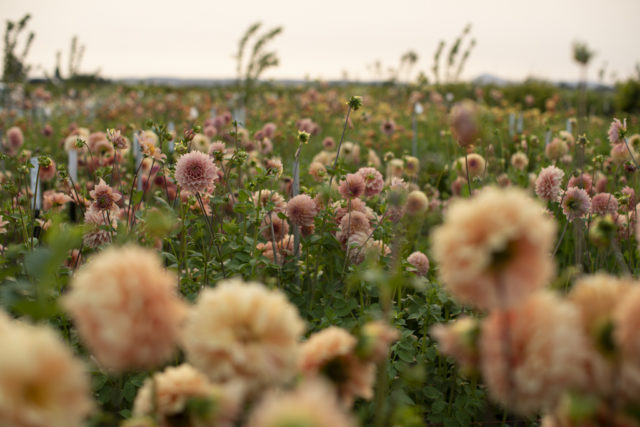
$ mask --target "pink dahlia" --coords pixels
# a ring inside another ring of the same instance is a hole
[[[584,189],[576,187],[569,187],[564,196],[562,203],[563,212],[565,215],[568,221],[572,221],[578,218],[583,218],[588,213],[591,208],[591,199]]]
[[[384,185],[384,180],[382,174],[376,169],[372,167],[364,167],[359,169],[357,173],[363,177],[365,183],[365,187],[364,194],[368,197],[376,195],[380,193]]]
[[[15,126],[7,129],[7,138],[4,144],[6,150],[9,155],[15,155],[22,146],[24,141],[24,137],[22,131],[19,127]]]
[[[355,174],[347,174],[344,180],[340,183],[339,190],[340,194],[346,199],[352,199],[360,197],[365,191],[365,181],[362,175],[357,173]]]
[[[541,170],[536,181],[536,194],[541,198],[548,201],[559,201],[561,189],[562,179],[564,176],[564,172],[560,169],[554,166],[550,166]]]
[[[213,187],[218,177],[218,169],[211,158],[207,155],[198,151],[193,151],[180,157],[177,162],[175,176],[178,183],[182,188],[192,193],[203,193]]]
[[[452,132],[457,141],[460,146],[465,147],[473,143],[479,131],[477,121],[477,107],[473,101],[466,100],[455,105],[452,109],[450,115],[450,123]]]
[[[300,226],[309,226],[313,224],[314,217],[317,213],[317,209],[314,201],[307,195],[302,194],[290,199],[287,205],[287,216],[292,224]]]
[[[591,205],[591,212],[595,214],[603,215],[616,213],[618,209],[618,203],[616,197],[609,193],[603,192],[596,195],[592,198]]]
[[[622,141],[627,130],[626,123],[626,117],[622,123],[618,118],[614,118],[609,128],[608,133],[608,137],[611,144],[615,144]]]
[[[592,187],[592,179],[590,175],[584,172],[582,175],[576,177],[572,176],[568,182],[568,187],[578,187],[584,189],[587,193],[591,193]]]
[[[428,257],[422,252],[416,251],[411,254],[407,259],[408,263],[415,267],[419,274],[423,276],[426,276],[429,270],[430,265]]]
[[[90,196],[94,199],[94,204],[95,208],[99,211],[110,211],[118,206],[115,205],[123,197],[118,192],[114,192],[112,188],[101,178],[99,184],[95,186],[93,190],[90,192]]]

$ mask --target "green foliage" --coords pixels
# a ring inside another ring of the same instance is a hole
[[[631,78],[621,83],[616,84],[615,102],[616,110],[629,113],[636,113],[640,112],[640,78],[635,79]]]

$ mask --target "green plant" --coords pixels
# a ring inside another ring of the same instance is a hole
[[[7,20],[4,39],[5,44],[4,49],[3,74],[2,79],[4,83],[21,83],[26,79],[31,67],[25,61],[35,36],[35,32],[29,32],[21,52],[22,53],[18,53],[18,44],[20,35],[26,28],[31,17],[28,13],[18,22]]]

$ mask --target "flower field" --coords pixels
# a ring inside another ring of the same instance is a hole
[[[514,425],[573,426],[640,425],[640,298],[637,205],[640,124],[637,115],[603,109],[605,94],[556,89],[528,93],[526,86],[502,89],[451,85],[335,85],[311,83],[304,86],[256,85],[247,106],[238,105],[234,86],[211,89],[94,85],[65,89],[35,84],[6,87],[0,119],[2,138],[0,211],[0,426],[227,426],[284,427]]]

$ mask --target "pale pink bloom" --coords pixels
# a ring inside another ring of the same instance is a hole
[[[140,139],[139,142],[140,148],[143,154],[148,157],[155,160],[155,161],[164,162],[167,156],[163,154],[160,147],[154,143],[153,143],[151,139]]]
[[[617,213],[618,207],[618,202],[615,196],[609,193],[603,192],[597,194],[592,198],[591,203],[591,212],[600,215],[613,214]]]
[[[384,186],[384,180],[382,174],[376,169],[372,167],[364,167],[359,169],[357,173],[361,175],[364,179],[365,183],[365,190],[364,192],[365,196],[370,197],[379,194],[382,190]]]
[[[270,122],[269,122],[265,124],[264,125],[262,129],[262,130],[266,138],[272,139],[275,134],[277,127],[274,123]]]
[[[52,190],[46,190],[43,195],[43,199],[42,208],[46,211],[51,210],[56,212],[60,212],[64,207],[65,204],[72,201],[71,197],[63,193]]]
[[[270,158],[264,160],[264,166],[268,173],[274,175],[278,176],[282,175],[283,169],[283,165],[281,159],[277,158]]]
[[[587,173],[583,173],[583,174],[577,177],[573,176],[569,179],[567,187],[578,187],[583,189],[590,194],[592,190],[592,180],[591,175]]]
[[[322,375],[336,387],[340,399],[344,406],[350,407],[356,397],[371,399],[373,395],[373,385],[375,377],[375,364],[361,360],[356,354],[357,339],[344,329],[332,326],[319,332],[312,334],[307,341],[302,344],[298,366],[300,371],[304,376],[313,378]]]
[[[313,177],[316,182],[320,182],[324,180],[325,176],[327,176],[327,173],[326,168],[322,163],[315,161],[317,162],[312,162],[309,166],[308,173]]]
[[[86,425],[87,418],[94,406],[91,396],[90,380],[83,362],[75,357],[72,351],[52,329],[46,326],[34,326],[24,322],[11,320],[0,311],[0,395],[0,425],[10,427],[78,427]]]
[[[370,223],[365,214],[360,211],[352,211],[344,216],[343,215],[336,237],[342,244],[345,248],[351,236],[357,233],[361,233],[367,236],[371,233],[371,228]],[[361,237],[357,239],[353,243],[361,247],[367,237]]]
[[[529,162],[529,160],[526,154],[521,152],[515,152],[511,157],[510,164],[516,169],[520,171],[524,171],[527,167]]]
[[[39,177],[40,181],[45,182],[51,181],[56,175],[56,164],[51,158],[48,165],[48,166],[39,165]]]
[[[554,166],[548,166],[540,171],[536,181],[536,194],[541,198],[547,201],[554,202],[560,201],[561,188],[564,171]]]
[[[430,266],[429,260],[427,256],[421,252],[417,251],[410,254],[406,261],[413,266],[418,272],[421,276],[426,276],[429,270]]]
[[[314,123],[312,119],[308,118],[305,118],[298,120],[296,124],[297,128],[299,131],[303,131],[308,133],[311,135],[315,135],[317,134],[319,130],[319,126],[315,123]]]
[[[109,129],[106,133],[107,138],[113,145],[116,149],[120,150],[124,150],[128,148],[128,142],[127,138],[123,136],[119,130],[113,129]]]
[[[393,119],[389,119],[382,122],[382,123],[380,127],[381,132],[385,134],[388,137],[392,136],[396,129],[396,124],[394,120]]]
[[[490,313],[481,326],[480,345],[482,374],[492,397],[506,407],[523,415],[528,415],[553,408],[565,391],[585,386],[588,380],[585,369],[586,337],[580,333],[580,315],[573,305],[561,300],[550,292],[541,291],[526,300],[520,305],[506,311],[497,310]]]
[[[261,226],[261,234],[269,243],[273,238],[277,241],[282,239],[285,236],[289,234],[289,225],[287,221],[282,219],[274,212],[270,212],[263,218]]]
[[[637,284],[630,278],[619,278],[607,274],[600,273],[593,275],[581,277],[576,281],[567,298],[578,308],[581,316],[582,332],[588,337],[587,366],[586,366],[589,379],[589,391],[604,397],[613,391],[615,385],[611,380],[616,368],[616,360],[610,356],[617,350],[611,341],[612,337],[607,335],[611,332],[609,329],[613,322],[614,311]]]
[[[355,427],[357,424],[354,418],[342,407],[330,385],[319,379],[305,381],[293,390],[287,392],[280,390],[273,390],[267,393],[263,399],[254,407],[245,426],[249,427],[273,427],[296,426],[323,427]]]
[[[628,186],[626,186],[622,188],[621,193],[629,198],[625,201],[625,207],[627,212],[631,212],[635,213],[636,200],[635,193],[634,189]]]
[[[90,193],[90,195],[94,201],[94,205],[98,211],[109,211],[113,210],[117,202],[121,200],[122,197],[120,193],[114,192],[111,186],[107,185],[103,179],[101,178],[99,183],[94,188]]]
[[[331,137],[326,137],[322,142],[322,143],[324,150],[330,151],[334,149],[336,146],[336,144],[333,138]]]
[[[565,193],[561,203],[564,215],[565,215],[568,221],[572,221],[576,219],[585,217],[589,212],[591,208],[591,199],[585,190],[577,187],[569,187]]]
[[[447,207],[443,224],[434,230],[431,238],[433,255],[439,267],[439,276],[446,287],[461,303],[474,305],[482,309],[513,306],[539,288],[546,285],[554,273],[554,264],[550,255],[555,239],[556,223],[547,217],[542,206],[522,190],[514,188],[503,189],[484,187],[472,199],[458,199]]]
[[[339,187],[339,191],[343,198],[348,199],[352,199],[357,198],[364,194],[365,190],[365,181],[362,175],[358,173],[353,174],[347,174],[344,180],[340,183]]]
[[[22,146],[24,142],[24,137],[21,129],[17,126],[13,126],[7,130],[6,139],[3,144],[7,154],[11,155],[15,155],[19,150]]]
[[[199,193],[205,193],[211,190],[218,178],[218,169],[211,158],[207,155],[198,151],[192,151],[180,157],[177,161],[175,175],[177,183],[184,189],[194,194]]]
[[[480,154],[474,153],[467,154],[467,158],[461,157],[458,161],[461,165],[461,169],[462,176],[466,178],[467,172],[467,163],[468,165],[468,173],[470,178],[480,177],[485,174],[486,166],[486,161]]]
[[[133,408],[133,415],[138,417],[147,416],[153,417],[158,421],[160,426],[173,426],[175,418],[185,416],[198,421],[193,425],[232,427],[242,402],[242,386],[238,383],[231,383],[223,385],[211,383],[205,375],[195,369],[190,365],[185,363],[176,367],[171,366],[147,379],[136,395]],[[211,411],[199,413],[189,413],[189,404],[192,399],[197,399],[202,402],[208,402],[212,407]]]
[[[453,136],[462,147],[466,147],[474,142],[479,131],[477,121],[477,109],[476,104],[472,101],[467,100],[457,103],[452,109],[450,115],[450,123]]]
[[[566,141],[560,138],[554,138],[545,148],[545,155],[551,160],[558,160],[562,158],[568,151],[568,146]]]
[[[335,209],[335,220],[337,225],[339,225],[344,217],[348,214],[349,210],[362,212],[370,222],[377,217],[376,216],[372,209],[368,207],[364,201],[360,199],[352,199],[349,207],[349,202],[345,201],[338,201],[333,204],[333,206]]]
[[[425,193],[418,190],[414,190],[408,194],[406,203],[404,208],[406,213],[413,216],[420,215],[425,213],[429,207],[429,202],[427,197]]]
[[[127,246],[119,248],[112,247],[92,257],[72,278],[70,285],[71,290],[62,299],[62,305],[70,314],[81,337],[103,367],[115,372],[121,372],[134,369],[148,369],[165,362],[174,355],[181,325],[186,309],[185,303],[177,296],[178,279],[174,274],[164,269],[160,257],[153,251],[134,246]]]
[[[282,195],[276,191],[270,190],[261,190],[253,193],[253,197],[254,203],[257,208],[258,205],[266,209],[268,204],[273,204],[272,210],[275,212],[285,212],[287,208],[287,204],[284,199]]]
[[[225,153],[226,145],[224,142],[220,141],[213,141],[209,147],[208,155],[209,154],[210,156],[214,156],[217,154],[223,154]]]
[[[7,232],[7,230],[6,225],[9,224],[9,221],[5,220],[3,220],[3,216],[1,214],[0,216],[0,234],[3,234]]]
[[[363,325],[360,336],[360,342],[361,342],[359,354],[360,356],[377,364],[382,362],[388,357],[391,345],[399,339],[400,335],[399,331],[383,321],[380,320],[376,321],[371,321]]]
[[[477,369],[479,365],[479,360],[478,337],[480,330],[480,321],[475,318],[467,316],[461,316],[452,322],[447,324],[437,324],[430,328],[430,334],[438,341],[438,349],[440,353],[453,357],[460,365],[463,370],[468,371],[473,371]]]
[[[293,225],[304,226],[309,226],[313,224],[317,211],[315,203],[308,195],[301,194],[289,200],[287,204],[286,211],[289,220]]]
[[[616,144],[622,141],[626,132],[627,128],[626,123],[626,117],[622,123],[618,118],[614,118],[610,125],[608,132],[608,138],[611,144]]]
[[[214,125],[209,125],[204,127],[203,132],[206,137],[211,139],[216,137],[217,135],[217,130]]]
[[[246,283],[239,279],[230,279],[218,283],[214,289],[208,288],[202,291],[195,306],[191,310],[183,331],[183,345],[187,358],[192,365],[203,372],[213,381],[241,380],[252,390],[286,383],[294,376],[300,339],[304,330],[304,324],[295,306],[290,303],[282,291],[269,289],[257,282]]]
[[[259,140],[258,143],[258,148],[260,152],[264,155],[266,155],[270,154],[273,150],[273,145],[272,141],[268,138],[264,138]]]
[[[276,262],[283,265],[289,257],[293,255],[294,251],[294,237],[292,234],[288,234],[275,242],[275,255],[274,252],[274,246],[272,241],[265,243],[259,242],[255,248],[262,252],[262,255],[269,259],[272,262]],[[300,227],[304,234],[305,227]]]

